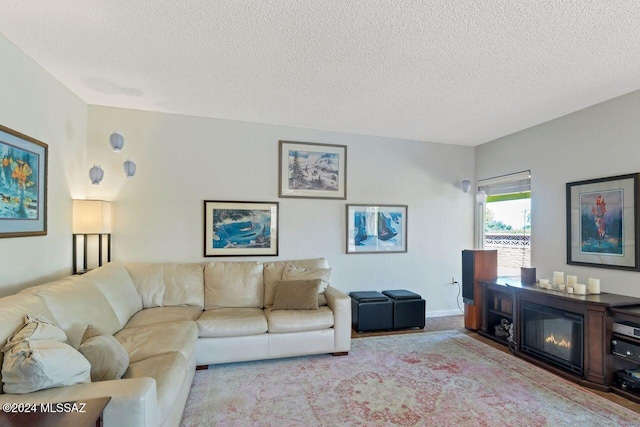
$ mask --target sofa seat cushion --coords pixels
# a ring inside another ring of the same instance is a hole
[[[187,369],[187,361],[181,353],[177,352],[170,352],[143,360],[131,364],[122,378],[134,378],[149,377],[154,379],[156,383],[158,418],[158,425],[162,425],[173,409],[175,403],[178,399],[181,388]]]
[[[273,310],[269,308],[265,309],[265,314],[268,321],[268,332],[273,333],[280,333],[297,332],[326,329],[333,327],[334,323],[333,311],[328,306],[318,307],[318,310]]]
[[[187,321],[194,321],[199,318],[202,313],[202,309],[193,307],[155,307],[142,310],[135,314],[126,325],[125,328],[137,327],[149,325],[153,325],[166,322]]]
[[[267,332],[267,319],[262,309],[256,308],[217,308],[204,311],[197,322],[199,333],[199,337],[227,337],[244,336],[262,334]]]
[[[130,363],[134,363],[141,360],[171,352],[179,352],[184,356],[185,360],[190,360],[195,350],[195,344],[198,334],[198,330],[195,322],[189,321],[178,322],[127,328],[117,332],[114,336],[122,345],[129,355]]]

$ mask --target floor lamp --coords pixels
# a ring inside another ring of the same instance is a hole
[[[97,256],[97,267],[102,266],[104,259],[104,242],[106,239],[106,261],[111,262],[111,206],[110,202],[95,200],[73,200],[73,274],[82,274],[91,269],[88,266],[88,255],[90,243],[89,237],[96,236],[96,239],[90,239],[96,243],[98,253]],[[78,269],[78,240],[81,238],[82,244],[82,268]]]

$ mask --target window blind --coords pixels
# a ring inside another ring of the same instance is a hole
[[[484,191],[489,196],[504,194],[509,194],[526,192],[530,192],[530,170],[520,172],[491,178],[478,181],[478,191]]]

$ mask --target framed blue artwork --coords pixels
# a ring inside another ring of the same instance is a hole
[[[567,264],[629,270],[638,270],[639,266],[638,259],[639,255],[638,246],[638,185],[639,173],[611,177],[566,183],[567,223]]]
[[[223,256],[278,256],[278,202],[211,201],[204,200],[204,257]]]
[[[0,125],[0,238],[38,236],[47,234],[47,163],[48,146],[40,141]]]
[[[408,205],[371,205],[347,204],[347,243],[346,254],[363,253],[374,253],[407,252],[407,225]]]

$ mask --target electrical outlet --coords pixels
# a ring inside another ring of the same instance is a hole
[[[458,277],[454,276],[453,275],[451,284],[454,285],[459,284],[459,280]]]

